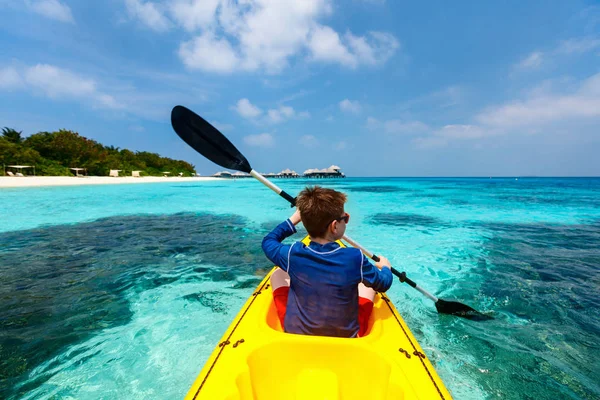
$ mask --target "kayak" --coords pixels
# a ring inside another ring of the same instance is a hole
[[[237,315],[209,358],[186,396],[186,400],[226,400],[250,400],[291,399],[304,400],[327,399],[428,399],[452,399],[425,353],[388,297],[380,292],[376,295],[367,333],[363,338],[341,338],[290,334],[283,332],[274,304],[269,276],[278,268],[274,267],[258,286]]]

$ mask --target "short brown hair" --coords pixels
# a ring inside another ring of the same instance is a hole
[[[301,214],[302,222],[308,233],[314,237],[323,237],[327,231],[328,223],[341,216],[344,211],[344,205],[347,199],[345,194],[332,189],[323,188],[318,186],[307,187],[300,192],[296,200],[296,205]]]

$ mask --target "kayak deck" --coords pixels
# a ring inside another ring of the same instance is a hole
[[[382,294],[376,295],[367,333],[363,338],[341,338],[288,334],[282,331],[274,304],[269,279],[276,266],[264,279],[242,308],[209,358],[187,395],[185,399],[225,399],[229,400],[272,399],[387,399],[451,399],[450,395],[416,340],[388,298]]]

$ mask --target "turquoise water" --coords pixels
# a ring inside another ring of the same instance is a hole
[[[111,399],[182,398],[223,332],[270,266],[260,249],[260,240],[269,229],[292,213],[286,202],[254,180],[173,183],[15,189],[0,189],[0,399]],[[410,287],[396,282],[388,293],[456,399],[600,399],[600,179],[440,179],[350,178],[318,182],[348,193],[349,235],[375,253],[384,255],[420,285],[444,299],[461,301],[495,316],[494,321],[478,322],[437,314],[432,303]],[[276,183],[292,194],[313,181],[280,180]]]

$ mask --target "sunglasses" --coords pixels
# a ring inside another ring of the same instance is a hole
[[[351,216],[347,213],[344,213],[344,216],[337,218],[331,221],[330,223],[331,225],[331,222],[336,221],[340,222],[343,221],[347,224],[348,224],[350,217]]]

